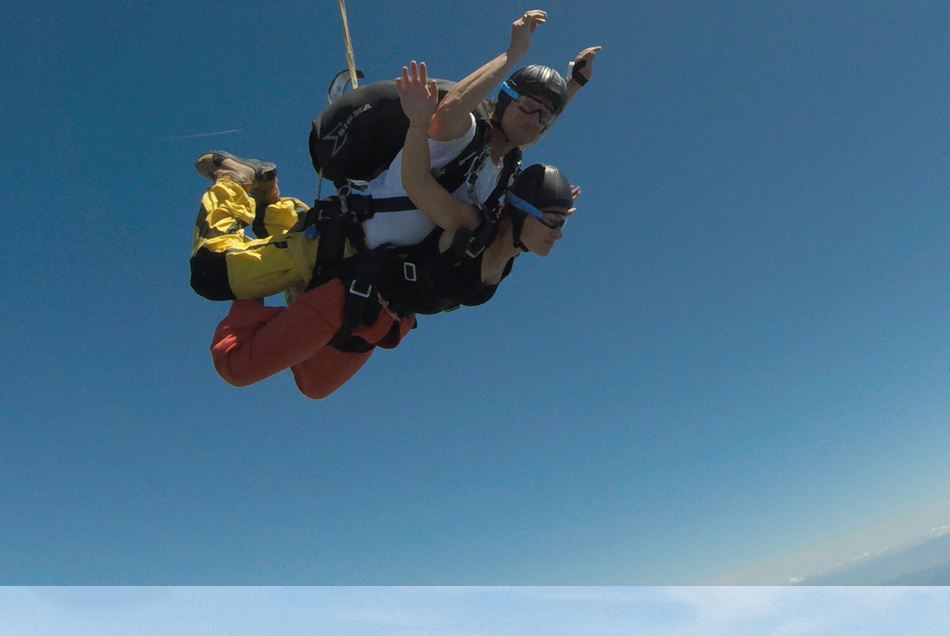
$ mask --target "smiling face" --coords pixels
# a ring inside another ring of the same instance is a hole
[[[532,215],[526,216],[520,238],[522,244],[532,253],[542,257],[547,256],[553,248],[555,243],[563,237],[562,229],[572,211],[566,208],[553,207],[542,210],[541,218]]]

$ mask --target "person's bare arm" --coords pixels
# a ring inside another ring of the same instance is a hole
[[[471,112],[493,92],[530,48],[531,36],[538,25],[543,24],[546,18],[546,12],[539,10],[529,10],[512,23],[510,44],[507,50],[460,81],[449,91],[438,106],[429,124],[428,133],[431,140],[446,141],[458,139],[471,128]]]
[[[438,89],[435,81],[428,81],[425,63],[417,65],[413,60],[409,68],[403,67],[401,76],[395,81],[403,110],[410,122],[403,150],[401,169],[402,185],[414,205],[437,225],[447,231],[452,232],[459,227],[477,227],[479,220],[477,210],[472,206],[454,197],[431,176],[427,128],[438,101]]]
[[[595,46],[586,48],[580,52],[571,64],[571,71],[570,75],[567,79],[568,104],[582,87],[590,80],[593,72],[593,62],[596,53],[602,50],[602,46]],[[579,80],[576,76],[580,76]]]

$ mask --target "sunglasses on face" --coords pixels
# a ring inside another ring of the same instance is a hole
[[[522,113],[526,115],[531,115],[538,114],[538,120],[540,124],[546,126],[550,124],[557,118],[557,114],[548,106],[528,96],[517,93],[506,81],[502,83],[501,90],[511,98]]]
[[[563,228],[566,223],[568,215],[562,212],[542,211],[537,208],[526,201],[509,192],[506,200],[516,208],[529,214],[537,218],[542,224],[551,229],[558,229]]]

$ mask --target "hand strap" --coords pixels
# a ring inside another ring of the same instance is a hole
[[[589,79],[584,77],[579,71],[587,65],[587,60],[581,60],[571,64],[571,79],[577,82],[582,87],[588,83]]]

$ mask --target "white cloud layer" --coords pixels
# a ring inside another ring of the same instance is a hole
[[[950,633],[950,590],[940,588],[679,587],[651,588],[176,588],[172,590],[82,589],[80,593],[14,588],[0,589],[0,636],[68,636],[94,633],[98,636],[173,634],[184,636],[247,636],[270,632],[290,636],[324,633],[342,636],[626,636],[633,634],[672,636],[792,636],[859,633],[865,636],[908,634],[907,626],[914,625],[913,633]]]
[[[950,533],[950,525],[944,525],[944,526],[933,528],[931,531],[931,538],[937,538],[943,536]]]

